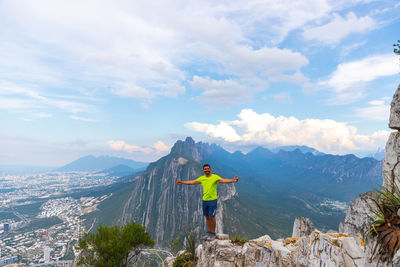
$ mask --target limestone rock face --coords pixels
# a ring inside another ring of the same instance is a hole
[[[375,206],[372,200],[377,194],[373,192],[367,192],[358,196],[351,204],[346,214],[345,221],[339,225],[339,231],[353,235],[362,235],[365,239],[365,254],[370,259],[372,250],[377,238],[368,236],[366,232],[373,217],[373,214],[370,207],[374,208]],[[394,95],[391,105],[391,109],[389,121],[389,127],[397,131],[391,133],[386,144],[386,154],[382,164],[383,180],[383,186],[388,187],[390,186],[391,182],[399,181],[400,175],[400,163],[400,134],[398,130],[400,130],[400,84]],[[398,251],[393,260],[394,266],[400,266],[400,251]],[[375,258],[369,265],[374,266],[378,265]],[[387,266],[387,262],[380,262],[378,266]]]
[[[350,205],[346,213],[345,221],[339,225],[339,232],[350,234],[360,234],[364,235],[368,229],[370,223],[373,215],[370,210],[370,207],[375,207],[374,202],[373,204],[372,198],[377,194],[371,191],[359,195]]]
[[[198,258],[197,267],[203,267],[214,266],[235,267],[284,266],[369,266],[365,253],[365,245],[361,242],[360,236],[351,236],[337,233],[331,234],[322,233],[316,230],[309,235],[298,238],[291,238],[276,240],[271,240],[268,235],[250,241],[241,246],[233,244],[229,239],[222,240],[218,238],[212,241],[206,241],[197,247],[196,254]],[[172,266],[172,259],[164,260],[164,266]]]
[[[400,152],[400,134],[397,130],[396,132],[392,132],[389,137],[385,148],[386,152],[385,157],[383,161],[383,186],[387,186],[390,185],[390,181],[394,181],[395,177],[399,178],[400,176],[399,154]]]
[[[175,239],[179,233],[183,233],[184,229],[187,225],[193,225],[195,233],[203,233],[206,228],[204,217],[202,211],[202,191],[201,186],[178,186],[174,183],[177,179],[188,180],[194,179],[202,175],[202,166],[199,162],[202,158],[205,150],[210,149],[210,146],[204,144],[196,143],[190,137],[183,141],[178,141],[172,149],[170,154],[150,164],[148,168],[143,172],[137,180],[135,186],[123,208],[121,222],[126,223],[132,220],[146,226],[146,230],[151,234],[158,247],[168,248],[171,241]],[[225,184],[218,189],[219,196],[218,207],[216,216],[217,224],[217,232],[223,232],[223,215],[225,208],[224,201],[230,199],[237,193],[234,184]]]
[[[295,219],[293,227],[292,237],[300,237],[310,235],[315,229],[314,225],[313,224],[310,219],[304,217],[300,217],[300,216]]]
[[[393,97],[393,99],[391,103],[390,117],[389,120],[389,127],[393,129],[400,130],[400,85],[399,85]]]

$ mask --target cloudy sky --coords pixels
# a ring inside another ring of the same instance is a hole
[[[87,154],[120,156],[143,161],[152,161],[167,153],[176,140],[191,136],[196,140],[217,143],[230,150],[245,150],[255,146],[306,145],[326,153],[363,155],[384,147],[389,131],[388,126],[389,104],[400,79],[399,59],[393,52],[393,45],[400,37],[400,4],[394,0],[330,0],[276,1],[272,0],[222,1],[53,1],[40,1],[1,0],[0,6],[0,164],[16,164],[53,166],[62,165]]]

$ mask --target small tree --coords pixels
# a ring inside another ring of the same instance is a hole
[[[397,43],[393,44],[394,48],[394,50],[393,50],[395,54],[400,55],[400,40],[398,40]]]
[[[83,265],[98,267],[112,267],[117,266],[126,267],[130,261],[136,261],[139,254],[144,247],[148,246],[152,247],[154,246],[154,242],[148,232],[146,232],[144,226],[132,222],[125,225],[119,226],[105,226],[99,225],[96,232],[92,233],[85,233],[84,237],[80,239],[77,248],[80,252],[78,265]]]

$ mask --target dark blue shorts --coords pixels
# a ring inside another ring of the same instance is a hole
[[[204,201],[204,199],[202,203],[203,209],[203,214],[204,216],[208,216],[215,217],[216,213],[217,205],[217,199],[209,201]]]

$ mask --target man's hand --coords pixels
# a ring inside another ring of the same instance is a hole
[[[180,180],[176,180],[176,185],[180,185],[184,183]]]
[[[235,176],[234,179],[226,179],[222,178],[219,180],[217,181],[220,183],[234,183],[238,181],[240,177]]]

